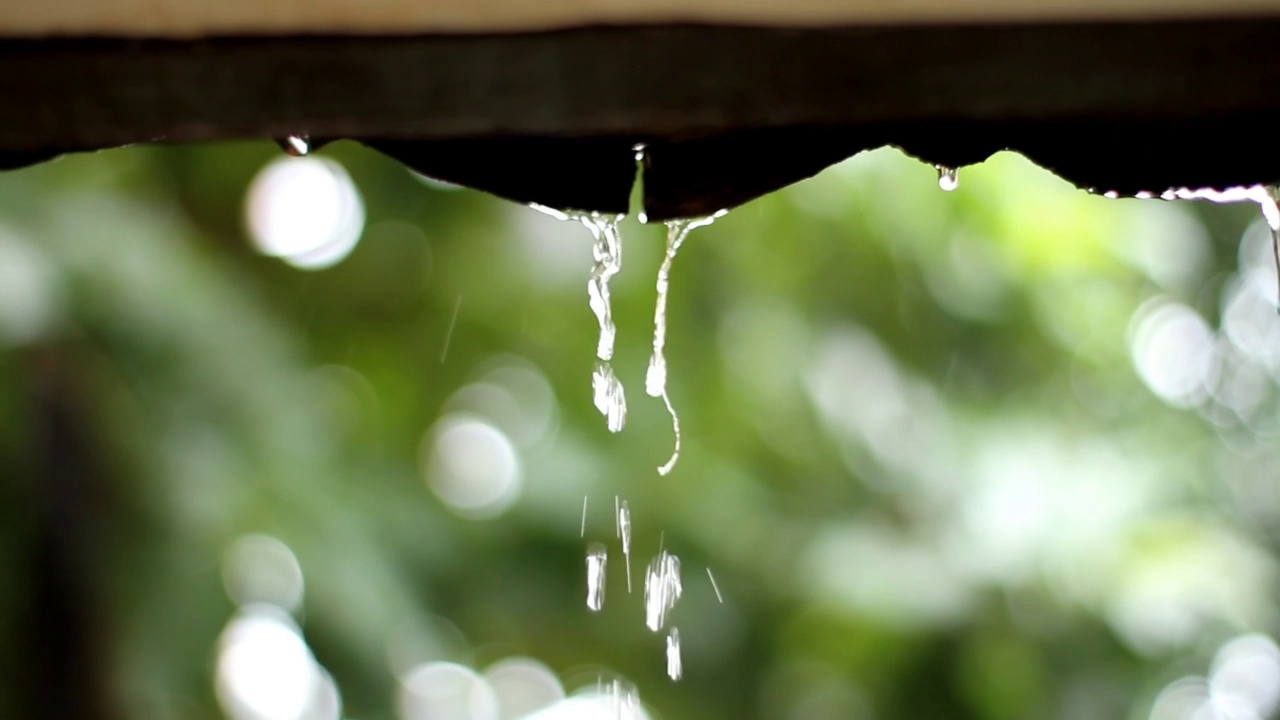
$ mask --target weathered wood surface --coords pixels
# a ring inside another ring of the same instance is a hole
[[[316,33],[394,35],[452,32],[519,32],[603,24],[623,25],[693,23],[795,27],[945,23],[1098,21],[1228,17],[1280,14],[1279,0],[786,0],[450,0],[152,0],[41,0],[37,2],[0,2],[0,27],[5,34],[191,37],[239,34],[295,35]]]
[[[1181,185],[1233,184],[1280,180],[1280,152],[1270,140],[1280,123],[1280,63],[1272,58],[1280,42],[1280,18],[1211,21],[1037,25],[916,26],[779,29],[714,26],[599,27],[524,34],[217,38],[202,40],[0,40],[0,164],[17,165],[58,152],[157,140],[191,141],[298,134],[364,140],[426,172],[523,201],[613,211],[627,207],[635,142],[647,145],[646,208],[653,218],[712,212],[792,182],[862,149],[895,143],[937,164],[963,165],[1004,147],[1021,150],[1080,185],[1125,191]]]

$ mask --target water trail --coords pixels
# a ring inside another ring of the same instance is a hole
[[[289,135],[283,138],[278,138],[276,141],[285,153],[294,157],[301,157],[307,155],[311,149],[311,142],[309,136],[304,134],[297,135]]]
[[[955,190],[958,186],[958,169],[951,167],[940,165],[935,165],[938,175],[938,184],[941,189],[949,192]]]
[[[587,572],[587,605],[590,610],[597,612],[601,610],[604,604],[607,561],[607,551],[603,544],[593,542],[589,545],[586,558]]]
[[[585,537],[585,528],[588,504],[588,496],[584,494],[580,534],[580,537]]]
[[[463,296],[460,294],[457,298],[451,318],[442,346],[440,361],[442,365],[446,360],[462,303]]]
[[[629,505],[623,500],[617,510],[617,520],[618,534],[621,540],[622,548],[626,569],[627,590],[629,595],[632,591],[630,558],[631,540],[631,523]]]
[[[666,475],[672,470],[679,457],[681,438],[678,416],[671,402],[666,388],[667,366],[664,353],[666,338],[666,314],[670,271],[677,252],[688,235],[693,229],[711,224],[716,219],[723,216],[727,211],[722,210],[712,215],[701,218],[667,221],[667,243],[665,255],[658,271],[656,283],[657,295],[655,309],[653,351],[646,375],[646,393],[652,397],[657,397],[662,399],[672,419],[674,446],[670,459],[658,469],[659,474]]]
[[[716,596],[719,603],[723,604],[723,598],[717,583],[712,573],[711,569],[707,566],[706,571]]]
[[[563,221],[577,222],[586,227],[593,237],[593,255],[594,263],[587,285],[589,305],[597,319],[600,329],[596,352],[598,360],[593,375],[593,391],[595,405],[606,418],[609,432],[619,432],[625,424],[626,407],[624,387],[614,374],[609,362],[612,358],[617,329],[612,317],[609,286],[609,280],[621,270],[622,252],[619,224],[623,217],[574,211],[565,212],[532,203],[530,207]]]
[[[682,673],[682,667],[680,647],[680,637],[678,629],[673,626],[670,631],[666,639],[666,648],[667,672],[670,678],[674,681],[680,680]]]
[[[674,555],[661,550],[650,563],[646,572],[645,591],[646,624],[652,632],[659,632],[666,624],[667,616],[682,594],[682,588],[679,559]]]

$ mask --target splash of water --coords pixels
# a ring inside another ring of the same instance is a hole
[[[679,681],[682,675],[682,666],[680,646],[680,636],[678,628],[673,626],[670,631],[666,639],[666,648],[667,672],[670,678],[674,681]]]
[[[587,575],[587,595],[586,600],[588,608],[592,611],[599,612],[603,607],[605,596],[605,586],[607,563],[607,550],[602,544],[593,542],[589,545],[586,557]]]
[[[645,591],[646,624],[652,632],[659,632],[666,624],[667,617],[682,593],[680,562],[678,557],[665,551],[660,551],[649,564],[646,574]]]
[[[295,157],[301,157],[307,155],[311,150],[311,142],[309,136],[304,134],[291,135],[275,140],[286,154]]]
[[[957,168],[940,165],[935,165],[938,175],[938,184],[941,189],[948,192],[953,191],[958,187],[958,170]]]
[[[699,218],[667,221],[667,242],[665,255],[658,271],[656,283],[657,295],[655,309],[653,351],[646,373],[646,394],[662,399],[672,420],[674,443],[673,453],[668,461],[657,469],[660,475],[667,475],[678,461],[681,445],[681,436],[678,416],[671,402],[666,388],[667,374],[667,365],[664,353],[666,338],[666,311],[669,288],[670,271],[678,250],[693,229],[709,225],[728,211],[722,210],[710,216]]]
[[[621,501],[620,505],[616,507],[618,536],[621,540],[622,549],[626,568],[627,591],[629,595],[632,591],[631,578],[630,551],[631,547],[631,522],[629,506],[627,501]]]

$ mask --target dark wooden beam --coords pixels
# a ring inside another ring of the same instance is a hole
[[[54,153],[160,140],[188,141],[295,134],[363,140],[428,172],[517,200],[609,211],[625,206],[632,144],[647,143],[646,204],[651,218],[711,212],[783,186],[865,147],[897,143],[937,164],[964,165],[1003,147],[1026,151],[1077,184],[1119,190],[1280,180],[1280,165],[1265,138],[1280,118],[1279,18],[1208,21],[781,29],[705,26],[596,27],[526,34],[360,37],[221,38],[193,41],[93,39],[0,39],[0,154],[10,166]]]

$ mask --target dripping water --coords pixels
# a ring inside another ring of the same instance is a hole
[[[955,190],[958,186],[958,168],[941,165],[935,165],[938,175],[938,184],[941,189],[949,192]]]
[[[626,415],[626,404],[623,386],[616,376],[610,364],[603,361],[598,361],[593,372],[592,382],[594,406],[605,416],[607,428],[610,432],[617,433],[624,427]]]
[[[586,600],[588,608],[598,613],[603,607],[605,596],[605,586],[607,562],[607,550],[602,544],[593,542],[589,545],[586,558],[587,574],[587,595]]]
[[[580,537],[585,537],[585,529],[588,504],[588,496],[584,495],[582,510],[582,514],[580,532]]]
[[[666,388],[667,366],[664,353],[666,338],[666,312],[670,271],[678,250],[692,229],[709,225],[728,211],[722,210],[708,217],[667,221],[667,242],[665,255],[658,271],[656,283],[657,295],[655,309],[653,351],[646,375],[646,394],[662,399],[672,419],[674,442],[673,453],[667,462],[658,468],[660,475],[666,475],[671,471],[679,458],[681,438],[678,416],[671,402]]]
[[[1280,185],[1253,185],[1228,187],[1223,189],[1178,187],[1165,190],[1158,196],[1164,200],[1207,200],[1217,203],[1230,203],[1246,201],[1258,204],[1271,233],[1273,257],[1276,272],[1277,312],[1280,312]],[[1140,191],[1133,196],[1139,199],[1149,199],[1155,197],[1154,193],[1147,191]]]
[[[667,616],[681,596],[682,590],[679,558],[674,555],[661,550],[649,564],[646,574],[645,587],[646,626],[653,632],[659,632],[666,624]]]
[[[275,140],[285,153],[294,157],[299,157],[306,156],[311,150],[311,142],[309,136],[304,134],[299,134],[295,135],[289,135]]]
[[[666,648],[667,670],[668,676],[674,681],[680,680],[682,673],[682,666],[680,650],[680,637],[678,628],[673,626],[670,631],[666,639]]]
[[[621,504],[616,507],[618,536],[621,542],[625,565],[628,595],[632,592],[631,577],[630,552],[631,546],[631,522],[629,506],[627,501],[621,501]]]
[[[608,430],[615,433],[623,429],[626,417],[625,391],[610,365],[616,337],[616,328],[612,315],[609,287],[609,280],[621,270],[622,253],[619,223],[623,217],[575,211],[566,212],[531,203],[530,207],[563,221],[577,222],[587,228],[593,238],[593,255],[594,263],[587,285],[589,306],[598,321],[599,331],[596,353],[597,359],[592,381],[594,405],[605,417]]]

